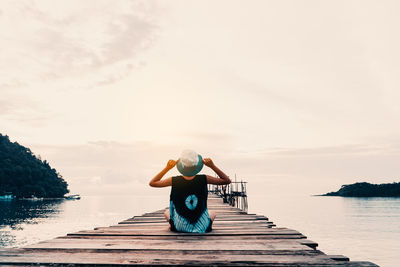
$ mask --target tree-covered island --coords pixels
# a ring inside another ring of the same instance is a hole
[[[354,184],[342,185],[338,191],[324,194],[321,196],[331,196],[354,197],[400,197],[400,183],[373,184],[365,182],[359,182]]]
[[[52,169],[46,160],[43,161],[40,157],[35,156],[31,150],[15,142],[11,142],[8,136],[0,134],[0,196],[8,193],[11,193],[18,198],[36,196],[34,197],[53,198],[57,198],[62,197],[69,192],[68,185],[61,175],[53,168]]]

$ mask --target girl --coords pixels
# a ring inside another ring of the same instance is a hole
[[[170,205],[169,210],[166,210],[164,214],[166,219],[170,224],[170,229],[173,231],[182,232],[203,233],[211,231],[212,227],[212,223],[216,216],[215,212],[209,212],[207,206],[207,195],[208,193],[207,184],[224,185],[232,183],[230,178],[214,164],[210,158],[202,158],[202,156],[191,150],[184,150],[181,156],[177,161],[173,160],[169,160],[166,167],[149,182],[149,185],[153,187],[163,187],[172,186],[170,196]],[[212,169],[220,178],[202,174],[197,174],[201,171],[203,164]],[[170,177],[163,179],[162,178],[167,172],[176,166],[181,175]]]

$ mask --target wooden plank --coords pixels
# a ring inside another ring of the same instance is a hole
[[[250,214],[243,212],[233,211],[215,210],[210,210],[209,208],[209,211],[211,211],[215,212],[217,216],[235,215],[239,216],[242,215],[257,215],[255,214]],[[146,213],[140,216],[134,216],[137,217],[164,217],[164,212],[160,213]]]
[[[124,232],[124,231],[128,232],[133,231],[137,231],[133,228],[129,228],[127,229],[115,227],[103,227],[106,229],[98,230],[89,230],[79,231],[82,232],[98,232],[109,231]],[[263,232],[276,233],[287,232],[300,234],[298,231],[287,228],[281,227],[276,227],[272,228],[265,228],[261,231]],[[162,230],[159,230],[159,234],[164,234],[167,232],[171,232],[166,229]],[[154,231],[152,232],[157,233],[151,228],[149,228],[149,231]],[[228,230],[224,231],[225,232],[229,232],[229,228]],[[212,231],[215,232],[220,232],[218,231]],[[234,233],[236,230],[235,231],[232,230]],[[185,233],[183,234],[187,234],[189,233]],[[206,233],[204,234],[208,234],[210,233]]]
[[[135,224],[131,224],[129,225],[120,225],[108,227],[97,227],[93,229],[96,230],[105,230],[110,229],[127,230],[132,229],[148,231],[157,230],[168,229],[170,225],[166,224],[151,225]],[[213,225],[212,228],[213,230],[226,229],[233,229],[237,230],[244,229],[254,229],[258,230],[273,227],[269,224],[261,224],[257,225]]]
[[[273,235],[275,234],[267,235],[248,235],[244,234],[242,235],[206,235],[200,236],[192,235],[194,236],[187,235],[173,236],[175,235],[163,236],[158,236],[156,235],[152,236],[144,235],[145,236],[129,235],[125,236],[121,235],[117,236],[113,235],[70,235],[57,237],[63,239],[125,239],[132,240],[137,239],[170,240],[225,240],[228,242],[235,242],[246,239],[247,240],[253,240],[266,239],[270,240],[279,239],[298,239],[298,240],[307,238],[304,234],[282,235]]]
[[[306,245],[314,249],[316,249],[316,248],[318,245],[319,244],[311,240],[307,239],[304,239],[300,241],[301,244]]]
[[[269,221],[268,219],[258,218],[236,218],[238,219],[233,218],[229,218],[215,217],[217,218],[213,221],[215,222],[222,221],[238,221],[236,222],[243,221],[249,221],[247,222],[256,221]],[[164,218],[153,218],[149,219],[143,218],[136,219],[129,219],[121,222],[160,222],[166,221],[166,219]]]
[[[268,221],[268,219],[266,218],[250,218],[242,217],[244,218],[221,217],[216,217],[214,221]],[[164,218],[149,218],[143,217],[141,218],[129,219],[122,221],[125,222],[151,222],[166,221],[166,219]]]
[[[105,233],[112,232],[125,232],[130,233],[139,231],[143,233],[154,232],[169,232],[169,226],[165,226],[145,227],[136,226],[127,228],[113,227],[98,227],[94,229],[94,231],[105,232]],[[235,231],[240,233],[247,232],[261,232],[265,230],[266,229],[270,229],[271,227],[264,226],[248,227],[223,226],[215,226],[214,228],[213,226],[213,231],[223,232],[227,232],[229,229],[229,232]]]
[[[248,213],[243,211],[239,209],[234,209],[222,207],[216,206],[208,206],[208,210],[212,210],[218,212],[218,211],[225,212],[237,212],[245,214],[254,215],[256,214],[252,213]],[[166,211],[164,210],[169,210],[169,207],[165,207],[167,208],[158,211],[143,213],[146,214],[162,214]]]
[[[215,219],[215,221],[244,221],[263,220],[268,221],[268,218],[258,217],[260,218],[242,217],[235,218],[233,217],[223,217],[217,216]],[[142,218],[137,218],[125,220],[126,221],[119,222],[120,224],[126,222],[130,222],[135,221],[140,222],[138,221],[147,222],[154,222],[165,221],[165,218],[152,218],[140,217]]]
[[[110,226],[110,228],[121,229],[140,228],[147,229],[151,229],[168,228],[169,224],[168,223],[150,224],[143,224],[137,223],[139,224],[121,224],[113,226]],[[213,229],[226,228],[238,229],[243,228],[260,228],[271,227],[275,224],[271,223],[259,224],[236,224],[232,223],[234,224],[213,224],[212,227]],[[107,227],[97,227],[93,230],[98,230]]]
[[[233,243],[220,240],[201,240],[197,239],[176,241],[177,240],[133,240],[115,239],[111,240],[99,239],[95,240],[79,239],[54,239],[23,247],[31,249],[35,248],[46,249],[118,249],[127,250],[164,249],[169,250],[173,247],[173,250],[193,250],[194,247],[197,250],[279,250],[299,250],[304,251],[313,249],[307,246],[303,245],[299,242],[295,240],[240,240],[240,242]]]
[[[343,261],[348,262],[349,260],[349,258],[345,256],[341,255],[328,255],[328,257],[337,261]]]
[[[219,220],[221,221],[215,221],[214,220],[213,225],[225,225],[240,226],[240,225],[244,226],[248,225],[253,226],[260,226],[273,224],[273,222],[271,221],[262,220],[248,221],[244,221],[224,220],[225,221]],[[112,227],[129,227],[129,225],[169,225],[169,223],[165,220],[161,221],[131,221],[123,223],[119,223],[115,225],[109,226]]]
[[[118,224],[124,224],[141,223],[163,223],[167,221],[165,220],[160,219],[158,220],[130,220],[118,222]],[[248,219],[239,220],[227,219],[218,219],[214,220],[214,223],[221,222],[233,223],[236,222],[244,222],[255,223],[254,220]],[[255,220],[258,221],[263,221],[267,222],[269,220]]]
[[[215,221],[214,220],[213,225],[260,225],[273,224],[273,222],[264,220],[246,221],[236,221],[230,220],[225,221],[219,220],[221,221]],[[121,222],[117,224],[118,226],[131,225],[168,225],[168,223],[165,219],[164,221],[160,220],[161,221],[137,221]]]
[[[223,235],[293,235],[297,234],[300,235],[300,233],[294,230],[267,231],[275,228],[264,228],[266,229],[261,231],[253,230],[228,230],[230,229],[224,230],[214,230],[208,233],[183,233],[173,232],[166,230],[143,231],[141,230],[126,230],[122,231],[114,230],[101,231],[93,230],[81,231],[74,233],[69,233],[68,236],[77,235],[98,235],[105,236],[103,235],[114,236],[130,236],[134,235],[139,236],[175,236],[186,235],[184,236],[191,235],[195,236],[212,235],[220,236]]]
[[[163,253],[159,250],[150,250],[118,253],[110,252],[83,251],[79,253],[70,253],[57,251],[44,253],[24,250],[0,251],[0,263],[5,264],[19,263],[26,264],[66,264],[96,264],[100,265],[107,264],[132,265],[142,265],[146,264],[155,265],[183,265],[187,264],[204,265],[227,265],[231,266],[256,265],[283,266],[343,266],[343,262],[330,259],[328,256],[321,254],[310,254],[314,252],[307,252],[299,254],[291,255],[289,250],[287,253],[280,251],[276,254],[269,254],[264,251],[249,251],[245,254],[248,251],[182,251],[176,250]],[[351,265],[349,261],[345,266],[363,266],[368,267],[377,265],[366,262],[359,262],[355,265]]]
[[[228,218],[237,219],[242,218],[257,219],[261,218],[262,219],[266,219],[268,218],[262,215],[258,215],[240,214],[218,214],[217,212],[216,217],[216,218],[220,217],[221,218]],[[145,220],[153,219],[157,219],[164,218],[164,216],[160,216],[162,215],[158,216],[135,216],[132,218],[131,218],[127,220],[140,219],[147,219]]]
[[[272,221],[266,220],[214,220],[213,224],[264,224],[273,223]],[[145,222],[152,223],[163,223],[167,224],[168,223],[165,218],[162,220],[155,220],[157,221],[151,220],[148,221],[144,220],[136,220],[122,221],[125,223],[129,223],[133,224],[138,223],[147,223]],[[122,223],[121,222],[117,224],[119,225]]]
[[[248,227],[248,228],[252,227],[259,228],[266,228],[264,227],[271,228],[276,227],[276,225],[272,223],[266,223],[260,224],[262,223],[256,223],[247,225],[243,224],[230,223],[224,224],[226,223],[213,223],[212,229],[216,229],[222,227],[227,228],[231,226],[233,228],[231,229],[236,229],[240,227]],[[117,226],[111,226],[114,228],[122,227],[119,229],[123,229],[124,226],[131,227],[145,228],[158,227],[162,227],[169,228],[169,224],[164,222],[161,222],[157,223],[138,223],[124,224],[120,224]],[[93,229],[96,230],[100,228],[101,227],[97,227]]]

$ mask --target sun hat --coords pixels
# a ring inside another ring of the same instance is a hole
[[[189,149],[185,149],[187,150],[183,150],[181,156],[178,161],[177,165],[176,165],[178,170],[182,175],[187,176],[193,176],[200,172],[203,167],[203,165],[202,156],[198,154],[194,151]]]

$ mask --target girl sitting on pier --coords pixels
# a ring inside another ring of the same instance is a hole
[[[223,185],[232,183],[227,175],[216,166],[210,158],[202,158],[202,156],[191,150],[184,150],[178,160],[169,160],[166,167],[149,182],[149,185],[153,187],[163,187],[172,186],[170,196],[170,208],[164,212],[165,217],[170,224],[170,230],[180,232],[203,233],[211,231],[212,227],[212,223],[216,216],[214,212],[208,211],[207,204],[207,195],[208,193],[207,184]],[[203,164],[212,169],[220,178],[202,174],[197,175],[201,171]],[[162,178],[167,172],[176,166],[181,175],[170,177],[163,179]]]

